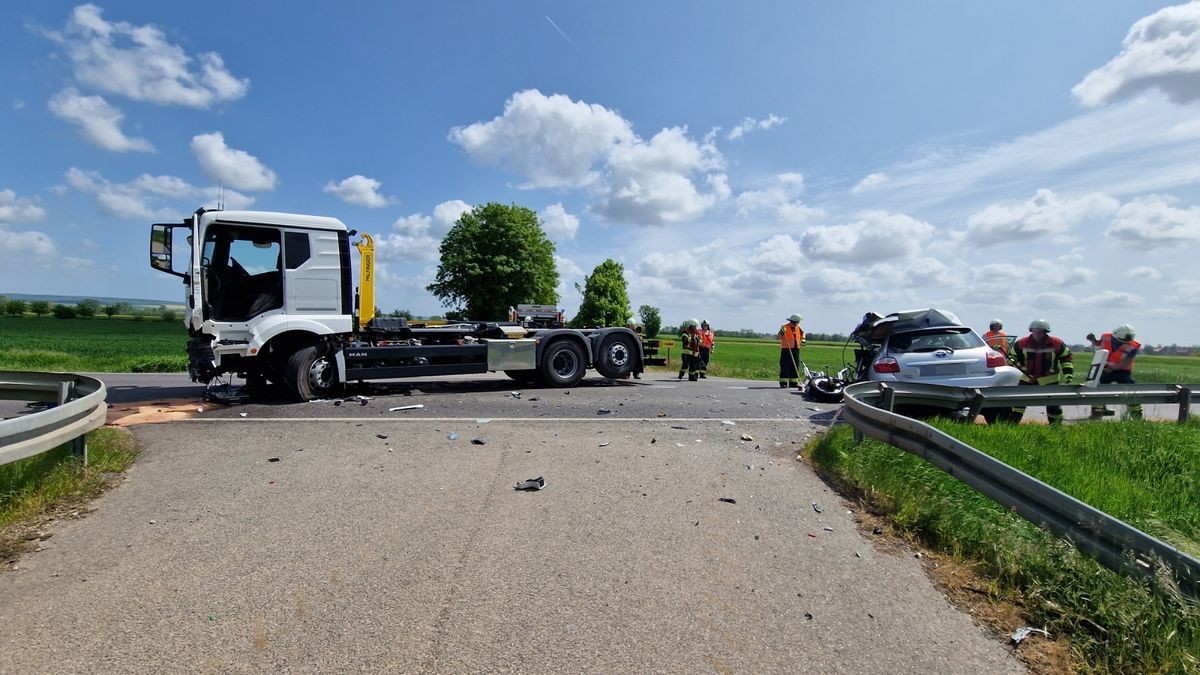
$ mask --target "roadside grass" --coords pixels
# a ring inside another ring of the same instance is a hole
[[[104,427],[88,433],[88,466],[84,467],[80,459],[71,454],[70,443],[45,453],[0,466],[0,534],[0,559],[7,557],[20,542],[14,541],[9,530],[22,523],[26,523],[50,512],[56,508],[90,498],[101,492],[106,482],[115,474],[126,470],[138,452],[131,434],[127,430]]]
[[[1087,672],[1200,672],[1200,604],[1181,595],[1168,579],[1131,579],[1111,571],[912,454],[870,439],[855,447],[850,427],[835,428],[804,450],[816,467],[890,516],[897,527],[926,544],[959,558],[993,580],[993,594],[1020,607],[1031,624],[1068,637],[1081,669]],[[1183,426],[1146,422],[1099,423],[1054,427],[1027,425],[982,427],[935,421],[934,426],[1106,512],[1190,552],[1199,551],[1200,422]]]
[[[107,319],[59,319],[51,317],[22,317],[0,316],[0,370],[76,371],[93,372],[180,372],[188,369],[185,348],[187,333],[181,322],[111,320]]]

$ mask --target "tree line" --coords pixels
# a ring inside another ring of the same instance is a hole
[[[62,319],[72,319],[77,318],[90,319],[102,314],[111,319],[115,316],[129,316],[136,320],[160,320],[170,322],[179,321],[179,312],[162,305],[157,308],[136,308],[126,302],[103,304],[98,300],[89,298],[74,304],[54,304],[44,300],[25,301],[0,295],[0,307],[7,316],[21,316],[32,314],[38,317],[49,315]]]

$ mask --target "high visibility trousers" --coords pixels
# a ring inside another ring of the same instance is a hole
[[[711,348],[701,346],[698,358],[699,362],[699,377],[706,377],[706,373],[711,354]]]
[[[781,348],[779,364],[780,373],[779,378],[780,387],[794,386],[799,387],[799,380],[798,365],[800,361],[799,352],[799,347],[795,348]]]
[[[686,351],[682,353],[681,365],[679,373],[680,380],[686,373],[690,381],[694,381],[698,379],[702,368],[702,363],[699,355]]]
[[[1135,384],[1131,371],[1121,370],[1112,370],[1101,374],[1098,384],[1109,384],[1113,383],[1128,384]],[[1132,419],[1143,419],[1143,409],[1141,405],[1137,403],[1133,403],[1126,406],[1128,417]],[[1092,417],[1101,417],[1108,411],[1106,406],[1101,405],[1099,406],[1092,406]]]
[[[1063,420],[1063,410],[1061,406],[1046,406],[1048,420],[1049,424],[1060,424]],[[1024,415],[1026,409],[1025,405],[1012,408],[1012,414],[1016,421],[1019,421]],[[1021,380],[1018,385],[1029,386],[1040,386],[1037,382]]]

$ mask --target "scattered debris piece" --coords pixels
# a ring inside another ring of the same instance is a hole
[[[520,399],[524,393],[520,391],[511,391],[509,394],[510,397],[516,399]]]
[[[667,413],[665,412],[661,412],[661,411],[656,413],[657,417],[666,417],[667,415]]]
[[[746,464],[745,466],[747,470],[753,470],[753,468],[754,468],[752,464]]]
[[[416,409],[420,409],[424,408],[424,404],[411,404],[413,405],[398,406],[389,408],[389,412],[393,412],[398,411]]]
[[[457,440],[458,436],[459,435],[455,432],[450,432],[447,437],[449,441],[453,441]]]
[[[821,409],[817,407],[813,407],[809,406],[811,407],[807,407],[808,410],[817,411],[821,411]]]
[[[481,437],[476,437],[471,440],[471,443],[475,445],[485,445],[486,441]]]
[[[729,420],[724,420],[720,423],[724,426],[736,426],[736,422]]]
[[[683,426],[674,425],[670,428],[674,429],[681,430],[687,430],[687,426]]]
[[[760,540],[760,535],[756,535],[758,534],[754,535],[754,540]]]
[[[149,519],[149,524],[153,525],[156,524],[156,520],[152,519],[150,521]]]
[[[817,513],[821,513],[823,510],[821,506],[816,502],[812,502],[812,509]]]
[[[539,401],[541,399],[538,397],[532,397],[528,399],[527,400],[531,402],[535,401]]]
[[[753,437],[748,434],[744,433],[741,436],[741,440],[744,441],[753,441],[754,439]]]
[[[244,412],[240,412],[239,415],[239,416],[244,418],[248,416],[248,413]]]
[[[489,418],[482,418],[475,421],[479,424],[486,424],[491,422],[492,420]]]
[[[824,531],[829,532],[833,532],[834,530],[833,528],[829,526],[825,526],[823,529]]]
[[[197,413],[201,413],[205,410],[201,407],[198,407],[196,410]]]
[[[611,442],[608,441],[600,443],[598,447],[605,447],[609,446]]]
[[[651,444],[655,444],[656,443],[656,439],[654,438],[652,438],[650,442]]]
[[[277,457],[270,457],[269,459],[268,457],[268,462],[275,463],[279,462],[281,458]]]
[[[879,535],[883,534],[883,529],[881,526],[877,526],[873,528],[873,534],[875,535]]]
[[[685,447],[685,444],[677,442],[674,444],[678,447]]]
[[[376,434],[376,437],[380,439],[386,440],[388,437],[387,435],[383,434]]]
[[[811,538],[816,538],[817,535],[814,533],[809,532],[808,534],[807,532],[807,536]]]
[[[1018,645],[1032,634],[1037,633],[1049,638],[1049,634],[1046,630],[1030,627],[1021,627],[1014,631],[1010,636],[1010,640],[1014,646]]]
[[[805,615],[806,620],[813,620],[814,617],[812,613],[806,612]]]
[[[736,504],[737,503],[735,499],[731,498],[719,498],[718,501],[721,502],[732,504]]]
[[[538,491],[544,489],[545,485],[545,481],[543,477],[538,477],[533,479],[529,479],[518,483],[514,486],[514,490],[521,491]]]
[[[612,410],[608,409],[599,409],[596,414],[599,415],[607,415],[612,413]]]

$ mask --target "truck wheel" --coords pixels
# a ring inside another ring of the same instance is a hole
[[[633,370],[635,363],[634,349],[636,349],[635,340],[627,335],[615,334],[605,338],[601,346],[595,368],[602,376],[612,379],[621,379]]]
[[[292,354],[288,361],[284,377],[294,399],[302,402],[321,398],[335,394],[338,389],[336,366],[333,359],[329,357],[327,347],[321,344],[306,347]]]
[[[547,383],[556,386],[573,386],[583,379],[585,373],[584,356],[582,348],[572,340],[564,339],[553,342],[547,346],[543,354],[542,367],[542,374]]]

